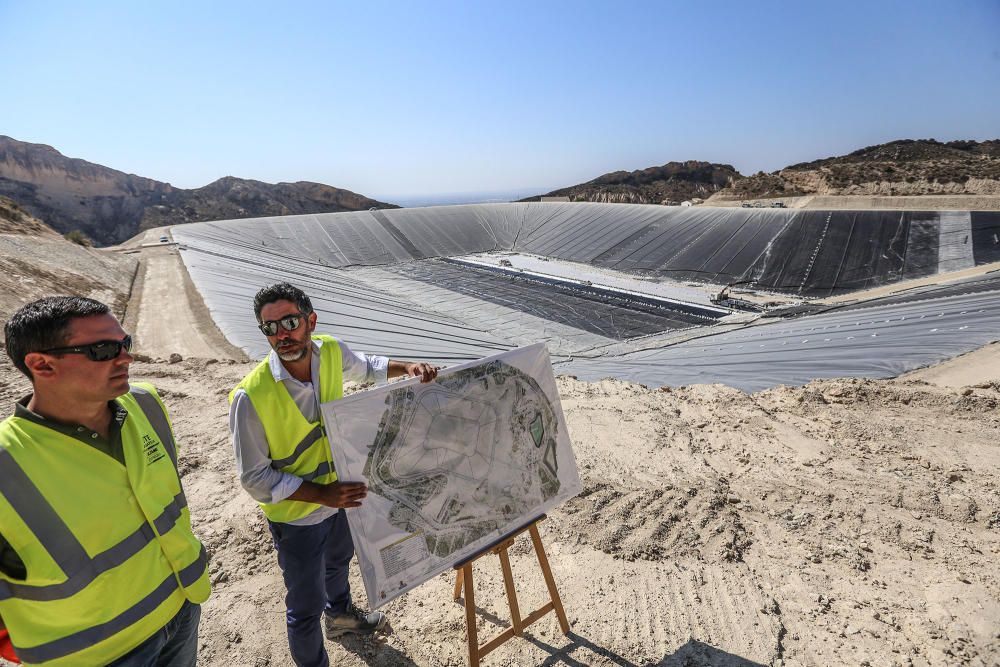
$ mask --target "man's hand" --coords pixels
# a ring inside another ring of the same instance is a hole
[[[412,377],[419,377],[422,383],[430,382],[436,378],[438,373],[439,368],[428,363],[424,362],[414,362],[398,360],[388,360],[387,377],[392,378],[403,376]]]
[[[318,484],[304,480],[297,490],[288,497],[288,499],[324,505],[333,508],[353,508],[361,506],[361,501],[366,497],[368,489],[366,484],[362,482],[335,482],[328,484]]]
[[[419,377],[422,383],[426,383],[435,379],[437,375],[438,369],[430,364],[421,362],[409,363],[406,366],[406,374],[411,377]]]

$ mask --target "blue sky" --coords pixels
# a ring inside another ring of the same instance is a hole
[[[0,134],[53,146],[68,155],[186,187],[199,187],[227,174],[269,182],[313,180],[382,198],[443,193],[526,190],[567,186],[618,169],[632,170],[686,158],[729,163],[746,175],[898,138],[1000,138],[1000,0],[864,2],[425,2],[60,2],[0,0],[1,83]]]

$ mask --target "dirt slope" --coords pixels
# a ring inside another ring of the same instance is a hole
[[[57,294],[69,294],[87,296],[101,300],[109,304],[120,318],[124,314],[137,264],[135,257],[111,254],[72,243],[55,234],[30,235],[0,233],[0,321],[5,321],[13,311],[22,304],[40,297]]]

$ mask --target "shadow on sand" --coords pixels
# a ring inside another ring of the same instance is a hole
[[[605,647],[598,645],[574,632],[570,632],[567,637],[571,642],[564,647],[556,647],[526,633],[523,638],[551,654],[539,664],[543,666],[568,665],[575,667],[584,667],[591,664],[588,658],[577,659],[571,655],[581,649],[622,667],[765,667],[765,665],[722,650],[694,639],[690,639],[671,654],[665,656],[657,661],[645,661],[637,663]]]
[[[364,637],[346,636],[339,641],[340,645],[349,652],[355,654],[367,665],[373,666],[400,667],[418,667],[418,664],[406,655],[387,643],[384,638],[374,637]]]
[[[763,664],[731,653],[694,639],[690,639],[670,655],[666,655],[658,661],[645,661],[637,663],[572,631],[566,635],[570,643],[559,648],[532,635],[529,627],[520,638],[531,643],[550,655],[538,664],[542,667],[551,667],[557,665],[568,665],[572,667],[590,667],[591,659],[585,656],[580,659],[573,657],[573,653],[583,650],[621,667],[767,667]],[[504,628],[510,627],[510,622],[477,606],[477,614],[491,623]],[[482,642],[489,637],[480,637]]]

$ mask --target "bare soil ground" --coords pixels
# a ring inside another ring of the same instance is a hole
[[[573,630],[567,638],[550,615],[484,659],[484,665],[933,665],[996,665],[1000,650],[1000,428],[1000,381],[995,344],[960,369],[893,380],[829,380],[749,394],[718,385],[658,391],[612,379],[592,384],[561,376],[558,383],[585,490],[541,523],[543,537]],[[282,584],[263,516],[236,480],[228,431],[226,394],[252,365],[197,353],[178,362],[136,362],[132,379],[152,381],[163,395],[182,449],[180,464],[196,530],[211,552],[214,593],[203,609],[200,655],[204,665],[288,665]],[[461,605],[451,600],[453,577],[442,575],[386,606],[394,631],[384,638],[327,644],[333,665],[465,665],[465,621]],[[479,633],[484,640],[509,624],[498,560],[490,556],[476,563]],[[543,585],[528,539],[515,545],[512,561],[523,611],[541,605]],[[0,368],[0,403],[9,407],[29,386],[7,363]],[[0,295],[0,310],[6,314],[14,308],[9,295]],[[358,597],[364,598],[356,569],[351,578]],[[173,349],[149,350],[149,357],[167,357]],[[189,292],[175,288],[165,298],[186,298]]]

